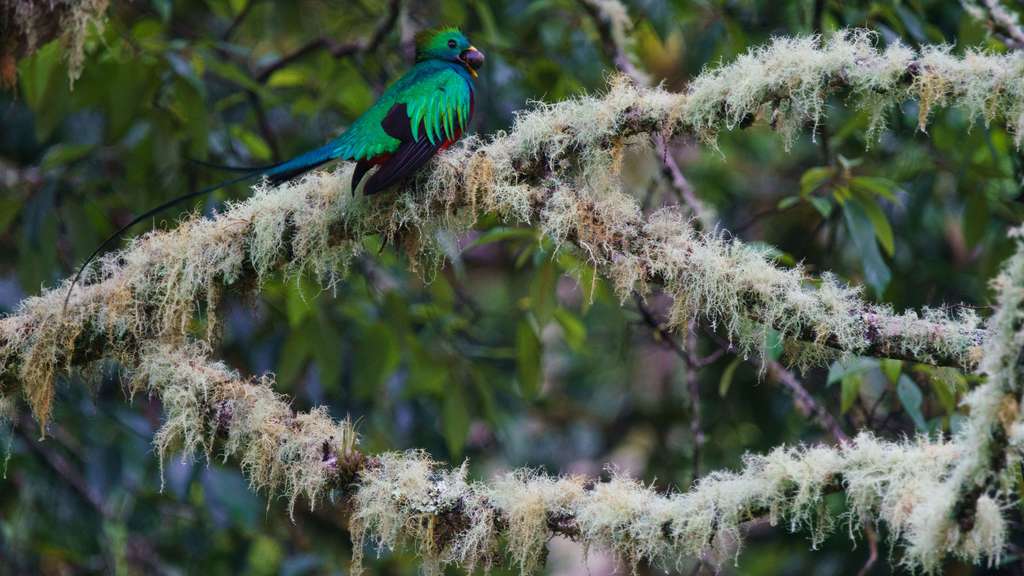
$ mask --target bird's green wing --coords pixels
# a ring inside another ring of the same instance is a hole
[[[413,139],[418,140],[424,135],[432,145],[453,141],[459,138],[469,122],[472,104],[472,94],[469,82],[457,71],[449,68],[439,71],[409,90],[405,99]]]
[[[338,137],[331,145],[332,157],[356,161],[370,159],[381,155],[394,153],[408,136],[385,124],[393,118],[393,109],[404,104],[413,141],[426,137],[430,144],[435,145],[454,140],[465,130],[471,116],[472,96],[469,82],[457,71],[448,66],[433,66],[423,63],[416,67],[390,87],[375,104],[354,122],[345,133]]]

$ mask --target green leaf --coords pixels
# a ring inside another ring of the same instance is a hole
[[[185,125],[188,136],[191,154],[201,158],[206,156],[208,127],[208,112],[206,108],[204,95],[190,83],[179,78],[175,85],[175,98],[170,107],[180,121]],[[127,125],[126,121],[121,123]]]
[[[801,196],[808,197],[836,174],[833,167],[825,166],[821,167],[814,167],[805,171],[801,177],[800,184]]]
[[[311,355],[312,347],[309,341],[310,330],[291,330],[282,347],[276,370],[276,379],[283,387],[288,388],[300,376],[303,369],[307,364]]]
[[[449,452],[454,459],[461,456],[469,432],[470,416],[464,397],[465,391],[458,385],[447,389],[443,402],[442,425],[443,433]]]
[[[47,140],[64,118],[66,109],[70,101],[66,70],[61,57],[61,42],[53,41],[40,48],[35,54],[22,60],[18,74],[19,86],[27,104],[35,113],[34,117],[36,138],[41,141]]]
[[[987,195],[982,190],[976,190],[968,193],[967,201],[963,216],[963,225],[964,237],[969,247],[974,248],[981,240],[985,234],[989,219],[989,209]]]
[[[391,328],[383,323],[375,323],[365,329],[356,347],[356,356],[358,360],[353,368],[355,381],[354,385],[362,397],[372,397],[379,392],[388,377],[393,373],[400,363],[401,356],[397,339]]]
[[[530,300],[531,308],[538,323],[539,327],[543,327],[551,320],[556,304],[555,288],[559,275],[554,261],[546,257],[543,262],[533,275],[530,288]]]
[[[258,95],[263,92],[264,87],[238,66],[223,59],[217,59],[211,58],[206,63],[208,67],[209,71],[235,84],[239,87],[253,92]]]
[[[881,298],[891,280],[891,272],[878,249],[878,245],[875,240],[876,232],[873,224],[859,202],[848,202],[843,211],[845,224],[861,257],[866,282],[874,291],[877,297]]]
[[[279,568],[285,558],[285,552],[280,544],[271,537],[264,535],[258,535],[248,549],[248,566],[245,572],[253,576],[272,576],[279,573]]]
[[[241,143],[249,152],[253,158],[263,161],[268,161],[271,157],[271,149],[265,140],[259,135],[251,131],[240,125],[233,125],[230,130],[232,138]]]
[[[267,87],[278,88],[304,86],[309,79],[309,75],[306,70],[299,68],[301,67],[292,66],[276,70],[267,81]]]
[[[948,415],[952,415],[956,409],[956,392],[949,382],[939,378],[930,378],[929,381],[936,396],[943,408]]]
[[[579,353],[584,350],[586,342],[586,328],[580,318],[570,311],[563,308],[557,308],[554,312],[554,317],[561,327],[563,334],[563,338],[570,349],[574,352]]]
[[[89,144],[69,145],[71,144],[57,144],[48,149],[41,162],[42,167],[46,170],[52,170],[66,165],[87,156],[94,147]]]
[[[833,205],[829,199],[816,196],[808,196],[807,201],[820,213],[822,217],[827,219],[831,214],[833,209]]]
[[[863,380],[861,374],[857,373],[855,374],[847,374],[842,378],[841,399],[841,413],[844,414],[850,409],[858,397],[861,385]]]
[[[878,367],[878,361],[871,358],[853,357],[840,361],[834,362],[830,367],[827,379],[827,385],[831,385],[842,380],[845,377],[852,374],[856,374]]]
[[[719,391],[720,397],[725,397],[727,394],[731,385],[735,372],[741,361],[741,357],[735,357],[724,370],[720,378],[719,387]]]
[[[852,200],[865,210],[864,211],[873,226],[876,237],[883,248],[890,257],[894,254],[894,235],[892,229],[885,213],[874,199],[860,195],[856,195]]]
[[[314,287],[309,286],[304,275],[299,277],[293,282],[288,282],[285,284],[286,296],[286,311],[289,323],[292,328],[295,328],[302,324],[305,320],[313,311],[312,301],[316,292]]]
[[[904,409],[912,419],[915,425],[919,431],[927,431],[927,425],[921,411],[923,399],[922,394],[917,384],[908,376],[904,374],[901,376],[897,385],[897,394]]]
[[[20,212],[24,204],[20,198],[14,197],[0,197],[0,233],[4,233]]]
[[[158,14],[163,22],[168,22],[171,16],[173,7],[173,0],[152,0],[152,4],[155,10]]]
[[[796,196],[788,196],[781,199],[777,204],[776,208],[779,210],[785,210],[795,205],[800,201],[800,197]]]
[[[879,366],[881,370],[891,383],[896,383],[900,376],[902,368],[902,361],[893,359],[883,359],[879,361]]]
[[[313,353],[319,373],[320,383],[325,390],[337,390],[340,385],[342,367],[342,356],[343,340],[332,322],[325,318],[321,318],[315,325],[315,335],[312,342]]]
[[[466,249],[472,248],[506,240],[537,240],[537,231],[530,228],[515,228],[499,227],[488,230],[476,238]]]
[[[895,182],[887,178],[877,177],[859,176],[851,179],[849,183],[851,189],[859,192],[882,197],[894,203],[897,199],[897,193],[900,189],[899,185]]]
[[[412,345],[407,346],[406,353],[410,359],[409,366],[408,388],[405,392],[412,396],[423,394],[430,394],[439,395],[443,393],[450,379],[447,367],[436,360],[414,341]]]
[[[535,399],[539,393],[541,381],[541,343],[530,323],[524,319],[519,322],[517,329],[516,345],[517,353],[517,373],[521,394],[528,399]]]

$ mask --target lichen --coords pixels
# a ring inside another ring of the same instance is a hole
[[[102,31],[105,21],[105,16],[110,0],[50,0],[43,2],[31,0],[15,0],[0,7],[0,62],[5,63],[0,73],[0,85],[13,86],[15,81],[14,59],[32,54],[38,47],[54,38],[60,38],[68,67],[68,79],[72,87],[81,74],[85,60],[85,44],[91,30]]]
[[[284,398],[273,391],[271,378],[244,379],[221,363],[209,361],[201,345],[178,347],[158,345],[144,351],[137,367],[130,372],[132,390],[158,395],[162,400],[166,418],[153,439],[161,464],[174,451],[184,458],[203,456],[209,460],[219,445],[223,461],[236,458],[254,490],[264,490],[271,496],[280,496],[287,500],[291,514],[299,497],[307,498],[311,507],[318,502],[336,474],[341,462],[354,452],[357,439],[349,421],[333,421],[323,407],[301,414],[294,413]]]
[[[842,447],[780,447],[764,455],[747,455],[739,472],[713,471],[687,491],[666,494],[612,470],[609,481],[591,483],[580,477],[553,477],[534,470],[518,470],[485,483],[467,481],[465,466],[448,470],[419,451],[383,454],[364,471],[353,501],[351,525],[355,551],[353,573],[361,571],[362,551],[367,541],[381,549],[408,546],[425,560],[428,571],[435,574],[447,565],[488,567],[494,562],[499,541],[505,541],[508,560],[523,575],[539,573],[546,557],[546,544],[553,535],[571,536],[585,547],[607,550],[634,572],[641,561],[674,570],[695,559],[720,565],[739,552],[746,521],[762,517],[793,532],[806,532],[815,548],[846,518],[851,540],[865,521],[887,529],[905,551],[901,562],[908,568],[935,572],[947,553],[977,562],[997,562],[1008,532],[999,502],[986,496],[978,501],[978,521],[962,538],[945,510],[951,495],[945,482],[963,454],[961,445],[921,437],[903,443],[884,441],[864,432]],[[834,517],[824,499],[830,493],[844,493],[849,512]]]

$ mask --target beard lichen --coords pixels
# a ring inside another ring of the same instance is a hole
[[[623,299],[662,281],[677,300],[671,317],[677,327],[698,316],[723,329],[744,353],[762,350],[767,329],[853,354],[864,353],[869,344],[886,354],[969,367],[978,359],[978,333],[970,313],[957,317],[933,311],[896,315],[889,308],[865,304],[858,292],[825,274],[818,284],[799,269],[781,269],[761,254],[718,232],[697,233],[681,210],[668,208],[644,220],[636,200],[622,190],[619,166],[623,146],[634,146],[648,136],[688,133],[710,138],[719,130],[738,126],[765,107],[787,102],[787,113],[805,124],[819,122],[825,95],[846,86],[853,103],[874,106],[915,97],[925,108],[954,104],[987,121],[1005,117],[1013,129],[1022,114],[1020,57],[974,53],[955,58],[947,49],[927,48],[919,55],[896,44],[880,51],[867,31],[846,31],[823,43],[816,38],[777,39],[723,67],[702,73],[683,94],[640,88],[617,76],[606,95],[538,105],[518,115],[513,127],[486,140],[470,137],[440,156],[397,194],[355,199],[346,193],[352,166],[316,173],[273,190],[260,186],[252,198],[230,205],[214,219],[187,218],[175,229],[142,235],[126,249],[106,256],[84,276],[88,285],[74,292],[65,315],[55,313],[68,287],[66,283],[24,302],[16,313],[3,320],[4,340],[0,350],[6,372],[14,369],[38,418],[46,420],[55,374],[101,355],[131,357],[135,343],[154,339],[184,339],[202,308],[210,314],[224,288],[256,289],[268,274],[312,272],[329,288],[345,276],[350,260],[363,249],[362,238],[376,234],[406,248],[411,265],[428,277],[452,254],[442,239],[473,227],[480,210],[538,227],[559,245],[571,243],[581,248],[589,264],[603,271]]]
[[[221,363],[208,361],[202,345],[179,347],[158,345],[144,351],[137,366],[130,373],[132,392],[146,392],[162,398],[165,420],[153,439],[162,467],[170,452],[180,452],[182,459],[202,455],[209,461],[219,445],[222,460],[236,459],[253,489],[286,499],[291,515],[298,499],[304,496],[313,507],[336,479],[340,463],[350,457],[356,449],[357,438],[349,421],[334,421],[323,407],[296,415],[285,399],[273,390],[271,378],[244,379]]]
[[[738,555],[746,522],[762,517],[793,532],[806,532],[815,548],[845,519],[852,540],[864,523],[887,528],[904,551],[902,561],[908,568],[934,572],[948,553],[977,562],[998,560],[1006,540],[1006,526],[999,503],[987,495],[978,501],[978,521],[962,535],[948,515],[941,514],[950,498],[945,482],[964,455],[962,445],[920,437],[906,442],[888,442],[864,432],[842,447],[780,447],[764,455],[747,455],[739,472],[714,471],[686,491],[664,493],[613,471],[607,481],[588,481],[580,477],[556,477],[530,470],[515,471],[488,482],[469,482],[465,465],[448,470],[422,452],[386,453],[372,459],[361,475],[352,502],[353,574],[361,574],[362,552],[368,541],[379,549],[412,548],[424,561],[428,573],[437,574],[446,566],[489,568],[499,561],[499,543],[504,541],[507,561],[522,575],[537,574],[546,561],[546,544],[554,534],[569,537],[590,548],[609,551],[634,572],[640,562],[676,571],[696,559],[719,565]],[[825,502],[826,495],[844,493],[849,512],[836,515]]]
[[[90,30],[102,31],[110,0],[13,0],[0,5],[0,74],[0,86],[14,87],[16,68],[14,62],[18,59],[32,54],[41,46],[55,38],[60,38],[68,67],[68,79],[72,86],[81,74],[85,59],[85,44]]]

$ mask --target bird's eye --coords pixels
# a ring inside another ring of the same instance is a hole
[[[449,48],[452,49],[456,48],[457,44],[455,40],[449,40],[448,43],[447,42]]]

